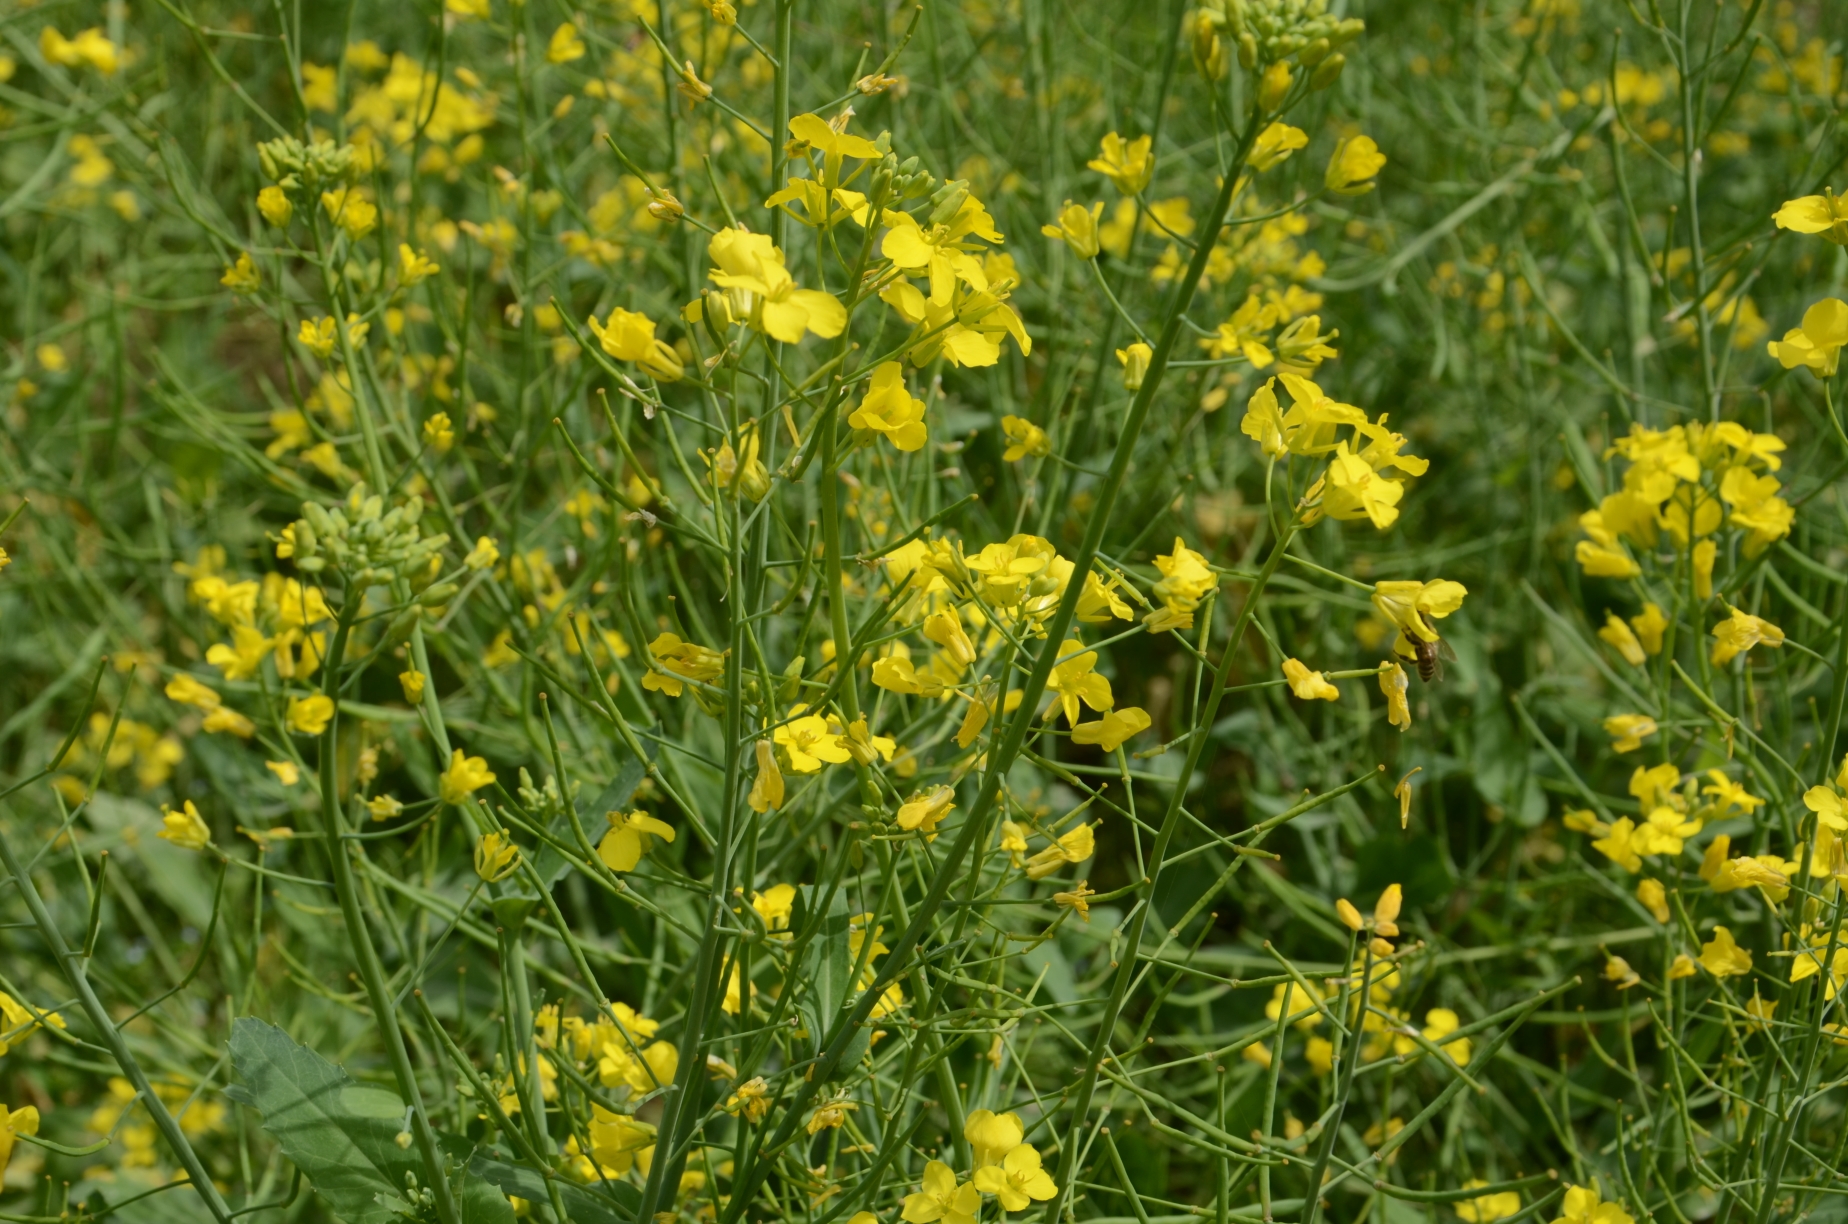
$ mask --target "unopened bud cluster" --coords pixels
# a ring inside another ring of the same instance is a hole
[[[302,186],[313,188],[323,183],[347,180],[355,170],[356,151],[352,145],[337,145],[328,139],[305,143],[292,136],[258,144],[260,165],[266,177],[286,188]]]
[[[360,588],[425,574],[432,560],[449,540],[446,534],[423,536],[419,524],[423,504],[414,498],[387,511],[381,495],[368,495],[364,483],[355,486],[344,505],[327,508],[315,503],[303,503],[303,517],[293,524],[293,557],[297,566],[306,573],[319,573],[332,566],[350,582]]]

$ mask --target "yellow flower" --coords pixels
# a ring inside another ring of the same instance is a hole
[[[1284,675],[1295,696],[1304,701],[1317,699],[1336,701],[1340,696],[1338,688],[1326,680],[1322,672],[1310,670],[1296,658],[1287,658],[1282,666]]]
[[[872,670],[872,682],[878,687],[903,695],[939,697],[945,689],[943,682],[927,672],[919,673],[909,659],[896,656],[875,660]]]
[[[1125,349],[1116,349],[1116,355],[1123,368],[1123,380],[1125,389],[1133,392],[1139,390],[1145,380],[1152,356],[1152,350],[1150,346],[1140,341],[1130,343]]]
[[[947,1224],[975,1224],[982,1207],[982,1193],[973,1182],[958,1184],[956,1175],[946,1163],[932,1159],[925,1165],[920,1191],[905,1196],[901,1209],[901,1218],[908,1224],[933,1224],[940,1220]]]
[[[1694,961],[1684,953],[1677,955],[1668,970],[1666,976],[1669,981],[1679,980],[1695,976],[1697,971]]]
[[[1287,371],[1266,382],[1251,395],[1241,427],[1243,433],[1259,442],[1266,456],[1275,459],[1289,453],[1308,457],[1325,454],[1337,448],[1336,430],[1341,425],[1358,426],[1370,423],[1362,409],[1332,400],[1313,381]],[[1282,412],[1273,387],[1281,380],[1293,403],[1288,413]]]
[[[792,915],[794,900],[797,894],[794,886],[785,883],[775,885],[763,893],[754,893],[752,900],[752,907],[764,922],[767,929],[772,933],[788,930]]]
[[[1640,881],[1635,894],[1638,900],[1651,914],[1657,922],[1665,925],[1670,921],[1671,911],[1667,902],[1666,891],[1662,883],[1654,878],[1646,878]]]
[[[913,452],[922,448],[929,438],[924,420],[926,407],[923,401],[910,393],[905,384],[902,364],[893,361],[880,364],[874,372],[867,392],[857,409],[848,417],[848,424],[855,429],[870,430],[883,436],[901,452]]]
[[[1150,727],[1153,723],[1147,712],[1138,707],[1126,707],[1119,710],[1106,711],[1100,720],[1076,725],[1072,727],[1072,740],[1074,744],[1099,746],[1107,753],[1114,753],[1123,743]]]
[[[286,723],[290,730],[304,735],[317,736],[325,731],[335,712],[333,700],[324,694],[314,694],[305,698],[291,697],[287,708]]]
[[[220,284],[239,294],[255,294],[261,286],[261,278],[258,270],[247,252],[241,252],[234,266],[227,268],[220,280]]]
[[[1848,831],[1848,808],[1839,794],[1825,786],[1816,786],[1808,789],[1803,798],[1806,807],[1816,814],[1820,825],[1838,832]]]
[[[1562,1205],[1562,1215],[1551,1224],[1635,1224],[1634,1219],[1615,1202],[1601,1203],[1597,1186],[1583,1187],[1568,1184]]]
[[[485,834],[478,840],[474,854],[474,869],[479,878],[485,882],[492,883],[506,879],[519,867],[520,851],[509,836],[501,831],[495,830]]]
[[[1271,999],[1265,1004],[1265,1016],[1272,1021],[1283,1019],[1300,1030],[1306,1031],[1319,1026],[1323,1018],[1316,996],[1297,982],[1276,984]]]
[[[1399,631],[1392,650],[1402,659],[1415,658],[1414,640],[1432,645],[1441,639],[1433,623],[1458,611],[1469,591],[1462,584],[1448,580],[1426,581],[1384,581],[1376,583],[1371,601],[1380,616]]]
[[[1621,957],[1608,954],[1602,976],[1606,980],[1615,984],[1618,990],[1622,991],[1640,983],[1641,979],[1627,960]]]
[[[760,1122],[767,1113],[771,1103],[767,1082],[760,1075],[738,1085],[726,1101],[723,1107],[727,1112],[743,1117],[745,1121],[754,1124]]]
[[[1598,636],[1613,648],[1632,666],[1642,667],[1646,660],[1646,653],[1631,626],[1615,614],[1607,611],[1607,622],[1598,632]]]
[[[294,786],[300,781],[300,770],[294,762],[284,761],[265,761],[265,767],[276,776],[283,786]]]
[[[259,191],[256,202],[259,212],[271,226],[280,229],[288,227],[293,214],[293,204],[281,186],[269,185]]]
[[[1308,143],[1307,133],[1281,121],[1271,123],[1260,133],[1248,159],[1250,166],[1259,173],[1264,172],[1285,160],[1295,151],[1306,147]]]
[[[573,23],[567,21],[558,26],[549,39],[546,55],[547,61],[554,64],[560,64],[574,61],[584,57],[587,52],[586,46]]]
[[[1471,1224],[1488,1224],[1515,1214],[1520,1211],[1522,1203],[1519,1193],[1514,1191],[1506,1191],[1479,1196],[1453,1204],[1453,1209],[1459,1218]],[[1481,1179],[1472,1179],[1463,1183],[1462,1189],[1475,1189],[1489,1184]]]
[[[1054,695],[1041,717],[1050,718],[1062,709],[1069,724],[1075,726],[1078,721],[1081,701],[1095,711],[1102,712],[1111,709],[1114,703],[1109,680],[1093,670],[1098,657],[1095,651],[1084,650],[1080,642],[1068,639],[1061,645],[1058,657],[1065,661],[1056,663],[1047,682],[1047,687]]]
[[[398,675],[403,695],[407,703],[413,706],[421,705],[426,685],[426,675],[412,667]]]
[[[1034,1147],[1024,1143],[1009,1151],[999,1166],[991,1165],[976,1169],[971,1180],[981,1192],[996,1195],[1003,1210],[1010,1212],[1025,1210],[1034,1201],[1044,1201],[1054,1198],[1058,1192],[1058,1186],[1042,1167],[1042,1158]]]
[[[0,1125],[0,1172],[4,1172],[10,1161],[10,1157],[18,1136],[37,1136],[40,1119],[36,1108],[29,1105],[16,1110],[7,1111],[0,1105],[0,1113],[4,1113],[4,1123]]]
[[[1342,139],[1331,157],[1325,175],[1325,186],[1332,192],[1339,195],[1358,195],[1371,191],[1376,185],[1374,178],[1387,161],[1371,137],[1363,135]]]
[[[761,813],[770,810],[780,810],[785,798],[785,783],[775,758],[774,749],[770,741],[759,739],[754,746],[757,773],[748,796],[748,801],[753,811]]]
[[[1832,377],[1837,370],[1841,348],[1848,343],[1848,302],[1829,297],[1814,304],[1806,310],[1800,327],[1787,332],[1781,341],[1767,341],[1767,352],[1786,369],[1806,368],[1819,378]]]
[[[589,328],[598,339],[600,348],[609,356],[637,364],[659,381],[672,382],[684,376],[684,367],[675,351],[655,335],[656,324],[644,314],[617,307],[612,310],[606,324],[600,324],[593,314],[586,321]]]
[[[1645,652],[1652,656],[1661,653],[1664,634],[1668,626],[1668,622],[1660,607],[1652,601],[1645,603],[1641,614],[1631,618],[1629,622]]]
[[[380,822],[393,818],[401,813],[404,805],[391,795],[379,795],[367,802],[367,807],[373,821]]]
[[[810,146],[823,153],[824,158],[837,161],[845,156],[860,160],[873,160],[881,156],[877,146],[865,138],[848,134],[845,130],[847,120],[845,116],[838,118],[839,128],[815,114],[809,113],[793,117],[789,123],[789,129],[796,142]]]
[[[1008,438],[1008,448],[1000,454],[1004,463],[1016,463],[1030,455],[1043,455],[1052,451],[1052,444],[1045,431],[1024,417],[1004,416],[1001,420],[1001,432]]]
[[[1721,978],[1749,973],[1754,963],[1750,952],[1739,947],[1726,926],[1715,926],[1713,939],[1702,945],[1699,963],[1716,977]]]
[[[405,286],[413,286],[440,272],[440,266],[422,252],[415,250],[407,244],[401,243],[398,248],[400,269],[400,283]]]
[[[474,546],[464,559],[464,565],[473,572],[491,568],[499,559],[500,555],[497,545],[491,537],[480,536]]]
[[[1453,1010],[1446,1008],[1434,1008],[1426,1012],[1426,1027],[1421,1031],[1424,1037],[1435,1044],[1459,1066],[1466,1065],[1470,1060],[1472,1048],[1469,1038],[1459,1038],[1447,1042],[1443,1039],[1460,1027],[1460,1019]]]
[[[649,651],[659,670],[651,670],[643,676],[643,687],[651,691],[661,691],[672,697],[679,697],[683,691],[683,680],[705,683],[717,678],[723,670],[725,654],[697,644],[683,641],[675,634],[665,631],[649,644]]]
[[[1731,616],[1711,630],[1715,641],[1710,661],[1715,665],[1722,665],[1760,644],[1772,648],[1781,647],[1785,639],[1784,631],[1768,621],[1735,608],[1730,608]]]
[[[248,624],[239,624],[232,627],[232,644],[217,643],[208,648],[205,659],[208,663],[221,669],[227,680],[237,681],[254,676],[276,642]]]
[[[250,739],[255,733],[255,725],[249,718],[227,707],[221,706],[209,711],[201,726],[206,733],[227,732],[240,738]]]
[[[1312,504],[1314,517],[1323,513],[1339,521],[1367,519],[1378,529],[1385,530],[1395,522],[1399,514],[1397,505],[1405,493],[1402,483],[1384,476],[1364,456],[1351,453],[1348,441],[1342,439],[1330,461],[1325,476],[1310,489],[1304,500]]]
[[[971,1148],[972,1167],[979,1168],[1000,1164],[1008,1153],[1024,1141],[1024,1124],[1016,1112],[997,1113],[987,1109],[978,1109],[969,1113],[965,1122],[964,1135]]]
[[[1100,201],[1088,208],[1067,200],[1059,212],[1057,224],[1042,225],[1041,231],[1044,236],[1062,241],[1081,259],[1087,260],[1095,258],[1100,248],[1099,243],[1098,224],[1104,206]]]
[[[840,743],[839,733],[830,730],[828,720],[820,715],[802,713],[806,707],[799,705],[791,708],[791,719],[773,732],[774,743],[787,753],[791,767],[796,773],[815,773],[825,764],[844,763],[852,759],[851,754]]]
[[[336,190],[323,192],[320,199],[324,212],[346,232],[350,239],[356,241],[370,233],[376,226],[379,214],[377,207],[362,196],[356,187],[342,187]]]
[[[1637,576],[1641,572],[1640,566],[1613,542],[1608,544],[1595,542],[1591,540],[1581,540],[1576,544],[1575,557],[1587,575],[1593,577],[1628,578]]]
[[[1039,880],[1060,870],[1067,864],[1080,864],[1095,853],[1094,828],[1089,822],[1077,826],[1054,840],[1052,844],[1033,855],[1027,862],[1026,869],[1029,880]]]
[[[1655,734],[1658,729],[1656,722],[1648,716],[1637,714],[1621,714],[1605,718],[1602,725],[1605,731],[1613,737],[1612,749],[1620,754],[1639,748],[1643,739]]]
[[[738,228],[725,228],[711,237],[708,254],[717,266],[710,273],[711,281],[728,291],[735,316],[747,320],[750,326],[784,343],[797,343],[808,333],[826,339],[838,336],[846,325],[846,309],[830,293],[799,288],[785,266],[783,253],[766,234],[750,233]]]
[[[120,65],[120,48],[97,27],[86,28],[68,40],[55,28],[48,26],[41,31],[40,42],[41,52],[47,60],[65,67],[77,67],[87,65],[104,75],[113,75]]]
[[[936,827],[953,809],[954,789],[946,785],[940,785],[918,793],[899,806],[895,822],[905,831],[919,831],[934,836]]]
[[[1408,698],[1409,676],[1399,663],[1393,661],[1381,669],[1378,682],[1382,693],[1387,699],[1389,723],[1404,732],[1411,726],[1412,721]]]
[[[1286,98],[1293,80],[1293,69],[1287,61],[1278,60],[1271,63],[1265,70],[1261,78],[1258,97],[1259,104],[1264,110],[1274,111],[1280,107]]]
[[[496,775],[490,771],[483,757],[467,757],[461,749],[453,749],[450,764],[440,778],[440,797],[445,803],[460,804],[472,793],[496,782]]]
[[[599,857],[612,872],[622,873],[633,870],[647,846],[648,836],[659,836],[671,844],[677,837],[673,827],[638,810],[626,814],[612,810],[605,815],[610,827],[598,846]]]
[[[1835,197],[1831,189],[1826,189],[1824,194],[1789,200],[1772,216],[1778,228],[1805,234],[1820,234],[1828,241],[1848,247],[1848,198]]]
[[[1101,139],[1099,156],[1089,161],[1087,167],[1107,176],[1122,194],[1133,196],[1143,191],[1151,180],[1154,166],[1151,137],[1146,135],[1125,142],[1117,132],[1112,131]]]
[[[192,800],[185,800],[181,811],[175,811],[166,805],[162,805],[163,827],[157,836],[185,849],[197,851],[203,849],[210,841],[211,833]]]
[[[217,692],[186,673],[178,673],[165,687],[165,695],[172,700],[208,711],[218,708],[223,700]]]

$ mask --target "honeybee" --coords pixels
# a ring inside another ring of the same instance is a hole
[[[1419,637],[1414,637],[1411,643],[1413,650],[1413,661],[1422,683],[1441,681],[1443,674],[1443,663],[1446,658],[1453,658],[1454,654],[1446,642],[1438,637],[1431,617],[1426,613],[1420,612],[1420,618],[1434,636],[1434,640],[1426,641]]]

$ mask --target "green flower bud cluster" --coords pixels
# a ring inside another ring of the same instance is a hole
[[[259,159],[264,175],[288,190],[303,186],[313,188],[325,182],[344,181],[352,177],[356,166],[356,150],[350,145],[336,145],[333,141],[323,140],[305,144],[291,136],[258,144]]]
[[[446,534],[422,536],[419,524],[423,504],[414,498],[387,511],[381,495],[367,495],[364,483],[355,486],[344,505],[327,508],[315,503],[303,503],[303,517],[293,524],[293,556],[298,567],[305,573],[319,573],[330,567],[342,573],[348,582],[361,589],[402,577],[407,579],[427,572],[431,559],[449,542]]]
[[[1327,14],[1327,0],[1225,0],[1227,21],[1239,45],[1240,60],[1248,69],[1294,57],[1307,69],[1316,67],[1364,31],[1365,22],[1357,18],[1338,18]]]

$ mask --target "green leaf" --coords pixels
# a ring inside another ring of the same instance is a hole
[[[830,1026],[854,991],[851,979],[854,963],[850,948],[850,916],[844,890],[837,890],[820,928],[806,949],[803,967],[803,993],[798,1003],[798,1009],[808,1029],[815,1054],[820,1055]],[[863,1053],[870,1036],[863,1028],[855,1037],[842,1061],[843,1066],[853,1066]]]
[[[580,1186],[559,1180],[561,1198],[572,1224],[630,1224],[640,1201],[639,1191],[625,1182],[611,1182],[601,1186]],[[478,1153],[470,1163],[470,1170],[504,1194],[539,1203],[549,1202],[545,1179],[533,1169],[497,1158],[501,1153]]]
[[[398,1145],[408,1114],[401,1098],[386,1088],[355,1083],[344,1071],[261,1019],[241,1018],[234,1024],[230,1048],[239,1083],[226,1095],[259,1111],[264,1126],[336,1217],[348,1224],[401,1224],[408,1174],[415,1174],[419,1185],[428,1184],[427,1172],[415,1151]],[[512,1211],[504,1196],[467,1167],[472,1146],[453,1137],[441,1136],[450,1181],[460,1206],[463,1224],[512,1224]]]

